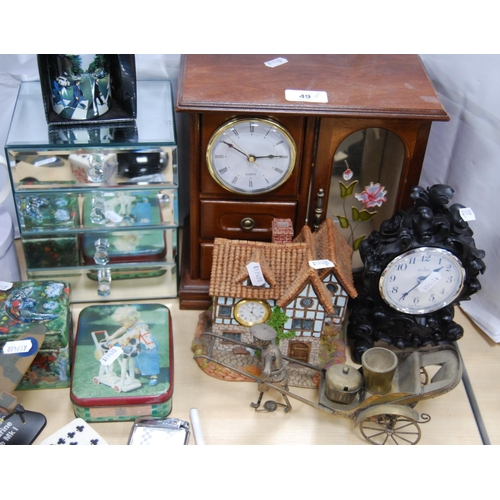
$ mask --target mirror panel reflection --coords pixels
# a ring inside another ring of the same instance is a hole
[[[382,221],[391,217],[395,209],[396,197],[405,156],[405,150],[402,140],[394,133],[384,128],[367,128],[352,133],[341,142],[334,155],[330,190],[326,216],[332,218],[355,251],[353,258],[353,267],[356,268],[362,265],[357,252],[360,242],[374,230],[378,230]]]

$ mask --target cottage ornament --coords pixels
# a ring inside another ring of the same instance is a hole
[[[331,219],[327,219],[315,233],[306,225],[294,239],[279,238],[279,243],[263,242],[217,238],[214,247],[210,287],[213,304],[210,314],[209,327],[213,332],[228,339],[224,342],[217,341],[214,351],[224,355],[233,353],[251,372],[258,369],[259,359],[247,350],[238,348],[232,343],[233,339],[252,344],[253,336],[250,331],[254,325],[271,325],[277,332],[276,343],[283,354],[301,363],[323,366],[345,362],[345,345],[343,341],[343,323],[349,299],[357,296],[352,277],[352,250],[338,230]],[[264,280],[263,285],[255,286],[252,282],[248,268],[248,263],[258,263]],[[292,385],[315,387],[318,383],[311,379],[316,373],[309,373],[304,377],[291,376]],[[278,228],[280,233],[287,224],[291,227],[291,221],[286,219],[275,219],[274,227]],[[312,268],[310,262],[327,260],[331,265]]]

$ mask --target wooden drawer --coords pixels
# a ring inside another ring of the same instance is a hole
[[[265,241],[271,241],[272,237],[271,227],[273,218],[289,218],[295,221],[297,202],[263,202],[251,204],[249,210],[249,204],[245,202],[202,200],[200,208],[200,236],[202,240],[212,240],[216,237],[221,237],[235,239],[245,239]]]

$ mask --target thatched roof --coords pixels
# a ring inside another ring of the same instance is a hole
[[[213,296],[222,296],[268,300],[275,300],[280,307],[284,307],[297,296],[307,283],[311,284],[326,311],[333,314],[331,294],[323,282],[324,277],[332,271],[341,285],[352,299],[357,295],[353,282],[351,257],[352,250],[330,219],[326,219],[317,232],[312,232],[306,225],[293,242],[284,244],[219,238],[215,238],[209,294]],[[251,262],[259,262],[267,286],[253,286],[244,284],[249,278],[246,266]],[[327,259],[334,263],[334,267],[316,270],[309,265],[309,261]]]

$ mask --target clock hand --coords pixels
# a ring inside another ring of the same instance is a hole
[[[250,163],[254,163],[258,166],[256,162],[255,161],[256,157],[254,155],[250,155],[246,154],[243,150],[236,146],[228,142],[224,141],[221,141],[229,147],[240,153],[245,156]]]
[[[257,319],[259,319],[257,315],[253,312],[254,308],[253,307],[250,311],[251,316],[252,315]]]
[[[424,281],[430,276],[434,273],[436,273],[440,271],[444,266],[441,266],[441,267],[434,270],[426,276],[421,276],[417,278],[417,284],[409,290],[401,295],[400,300],[399,298],[400,301],[405,299],[408,294],[416,288]]]
[[[401,295],[400,299],[399,299],[400,301],[405,299],[407,295],[421,284],[426,278],[427,277],[421,276],[417,278],[417,284],[414,286],[409,290]]]
[[[225,141],[221,141],[229,147],[242,154],[247,158],[248,162],[253,163],[258,167],[260,167],[259,166],[256,161],[256,156],[245,153],[240,147]],[[231,138],[227,138],[230,140],[234,142]]]
[[[228,142],[224,141],[221,141],[225,144],[230,148],[231,148],[243,155],[249,159],[249,156],[241,150],[234,145]]]
[[[255,159],[266,158],[272,159],[277,158],[285,158],[288,156],[282,155],[275,155],[269,154],[271,155],[263,156],[254,156]]]

